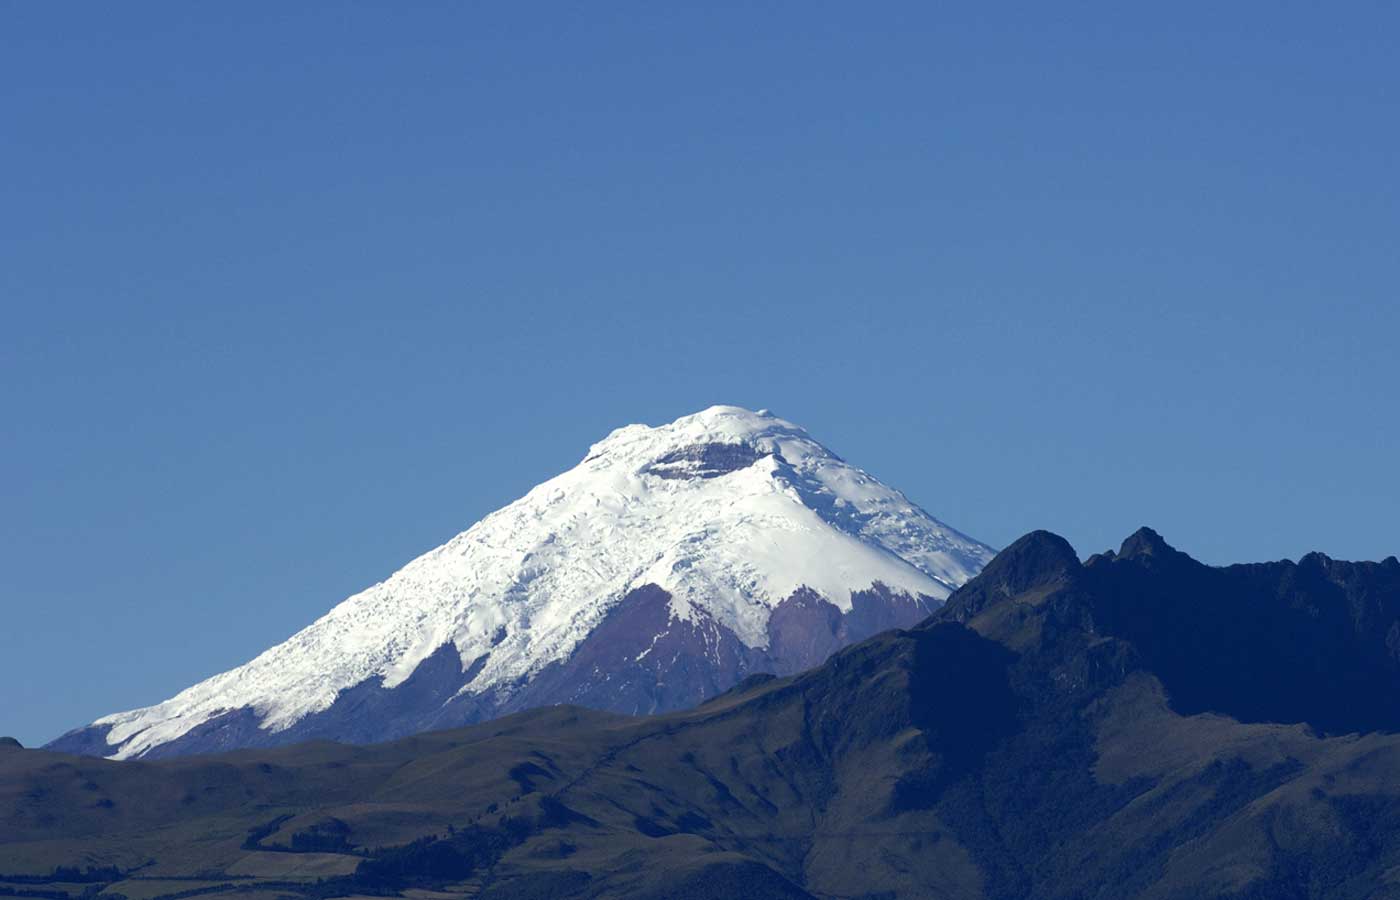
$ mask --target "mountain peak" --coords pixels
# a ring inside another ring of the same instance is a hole
[[[766,409],[757,412],[733,405],[715,405],[660,426],[633,424],[616,429],[589,449],[585,462],[598,461],[609,463],[643,463],[647,457],[654,457],[683,447],[710,444],[741,444],[752,445],[765,440],[802,439],[818,447],[803,428],[773,415]]]
[[[991,550],[938,521],[899,492],[839,458],[794,422],[735,406],[713,406],[663,425],[627,425],[592,446],[585,459],[368,589],[349,598],[304,630],[243,666],[196,685],[162,704],[102,718],[102,744],[124,757],[142,755],[200,729],[244,729],[237,741],[260,740],[331,710],[347,692],[395,707],[401,687],[436,709],[471,702],[488,712],[519,702],[544,675],[558,690],[541,696],[543,702],[575,702],[617,672],[607,666],[655,665],[650,652],[685,670],[670,680],[693,679],[692,699],[727,688],[725,681],[785,640],[774,628],[775,615],[788,624],[787,643],[834,649],[876,620],[889,626],[914,624],[991,559]],[[563,678],[588,641],[587,687]],[[881,597],[882,613],[865,606],[853,620],[857,594]],[[647,675],[655,689],[670,676],[659,671]],[[596,634],[613,635],[611,647],[597,648]]]
[[[1320,551],[1311,551],[1299,559],[1298,564],[1301,567],[1313,567],[1326,569],[1335,561],[1330,556]]]
[[[976,580],[994,582],[1010,594],[1021,593],[1056,582],[1078,571],[1081,567],[1076,551],[1063,537],[1044,530],[1035,530],[1021,537],[996,556],[984,569]]]
[[[1123,541],[1117,556],[1121,558],[1127,558],[1157,556],[1164,556],[1178,552],[1165,541],[1159,533],[1149,527],[1143,526]]]
[[[1077,553],[1071,544],[1063,537],[1047,530],[1036,530],[1026,534],[1008,546],[998,558],[1005,556],[1005,565],[1030,566],[1043,570],[1070,571],[1077,569],[1080,565]]]
[[[1064,538],[1049,531],[1037,530],[1024,535],[995,556],[978,575],[952,595],[939,616],[965,622],[1000,604],[1021,602],[1028,597],[1044,597],[1072,581],[1083,567],[1074,549]]]

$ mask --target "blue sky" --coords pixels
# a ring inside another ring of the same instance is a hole
[[[1037,526],[1064,533],[1084,555],[1113,545],[1142,523],[1208,562],[1294,557],[1315,548],[1343,558],[1398,553],[1400,128],[1393,50],[1400,14],[1394,4],[809,4],[412,4],[9,4],[0,7],[0,313],[0,529],[0,731],[35,744],[106,712],[147,704],[251,656],[584,455],[588,445],[621,423],[665,421],[717,402],[772,408],[957,527],[998,546]]]

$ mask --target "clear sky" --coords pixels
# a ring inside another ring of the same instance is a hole
[[[35,744],[107,712],[148,704],[245,660],[583,456],[589,444],[622,423],[666,421],[717,402],[772,408],[953,525],[998,547],[1039,526],[1064,534],[1087,556],[1146,523],[1207,562],[1296,557],[1313,548],[1353,559],[1400,553],[1397,398],[1400,381],[1400,84],[1394,51],[1400,10],[1394,3],[1005,4],[11,3],[0,5],[0,731]]]

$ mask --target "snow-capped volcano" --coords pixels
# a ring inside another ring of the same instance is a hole
[[[756,671],[789,671],[818,663],[839,646],[886,627],[912,624],[982,568],[993,551],[937,521],[901,494],[827,450],[800,427],[764,412],[719,405],[666,425],[622,427],[590,448],[583,461],[333,609],[315,623],[244,665],[206,680],[155,706],[107,716],[54,742],[53,747],[124,758],[286,742],[314,737],[372,741],[549,703],[574,702],[627,712],[650,712],[698,702]]]

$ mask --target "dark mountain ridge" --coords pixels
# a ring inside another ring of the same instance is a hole
[[[1095,555],[1081,565],[1068,543],[1044,531],[1027,535],[998,556],[983,575],[951,597],[946,607],[929,621],[959,621],[1012,646],[1032,639],[1017,630],[1024,624],[1125,641],[1140,658],[1135,662],[1164,682],[1174,709],[1187,715],[1211,710],[1246,722],[1303,722],[1326,734],[1400,729],[1400,697],[1391,689],[1400,685],[1400,562],[1393,556],[1379,563],[1338,561],[1316,552],[1294,561],[1210,567],[1169,546],[1157,533],[1145,527],[1126,539],[1119,551]],[[1056,601],[1045,607],[1041,594]]]
[[[1397,713],[1400,562],[1342,563],[1314,554],[1299,561],[1218,568],[1200,565],[1144,528],[1119,549],[1082,562],[1062,538],[1036,531],[1010,546],[921,626],[874,637],[795,677],[754,679],[689,711],[641,719],[557,706],[471,727],[362,748],[324,743],[155,762],[117,762],[0,747],[0,873],[43,880],[68,897],[89,889],[56,880],[100,869],[105,891],[143,900],[228,892],[314,897],[392,893],[411,888],[482,897],[1161,897],[1400,897],[1400,717]]]

